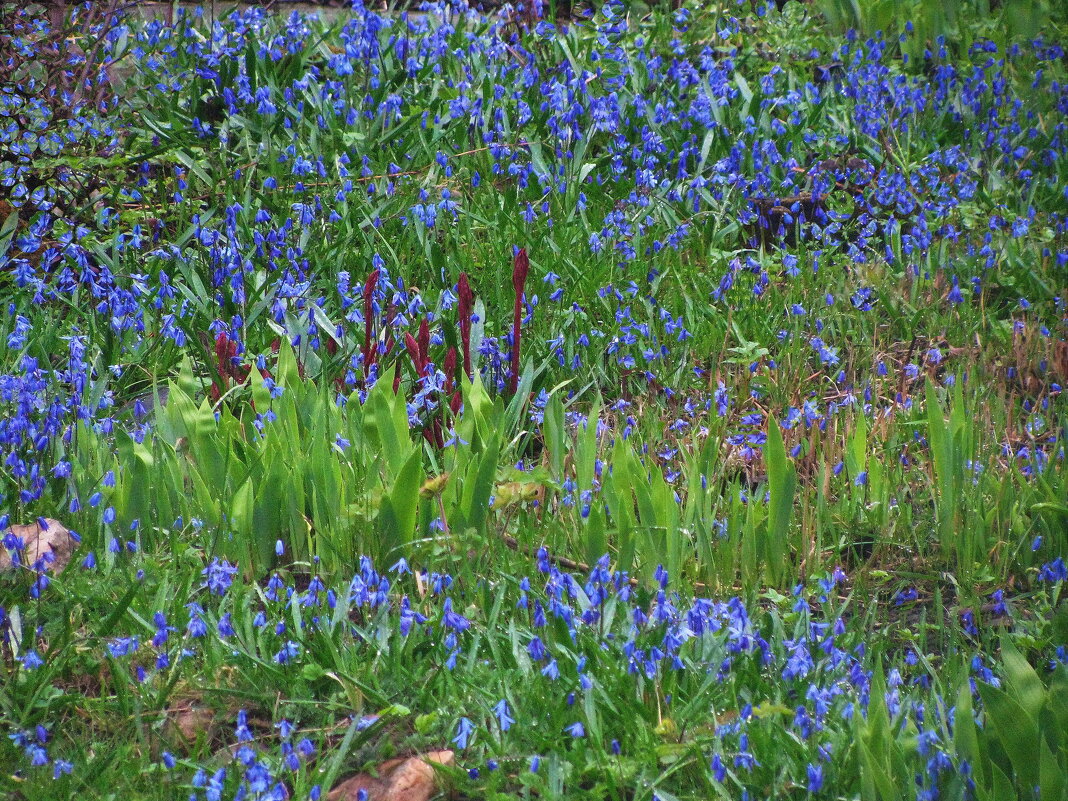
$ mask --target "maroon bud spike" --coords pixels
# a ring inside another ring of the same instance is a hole
[[[364,320],[365,330],[363,354],[364,358],[364,374],[367,378],[374,357],[371,349],[372,329],[372,299],[379,277],[379,270],[375,269],[367,278],[363,292]]]
[[[247,378],[249,374],[249,368],[239,363],[239,344],[235,341],[230,339],[227,349],[227,357],[226,362],[229,376],[239,383],[243,383]]]
[[[363,297],[365,305],[365,312],[368,308],[379,279],[380,271],[377,269],[371,272],[366,280],[363,292]]]
[[[416,369],[417,375],[422,375],[422,361],[418,341],[409,333],[405,333],[404,339],[407,350],[413,362]]]
[[[229,386],[229,379],[232,374],[231,356],[236,350],[225,332],[220,332],[215,339],[214,350],[216,361],[216,369],[221,382],[220,386],[224,389]],[[218,400],[219,388],[213,385],[212,400]]]
[[[462,393],[455,389],[456,385],[455,379],[457,362],[457,354],[454,347],[450,347],[447,352],[444,362],[445,381],[444,394],[451,395],[449,407],[453,414],[456,414],[462,400]]]
[[[433,431],[434,443],[439,450],[443,449],[444,443],[443,433],[441,423],[439,419],[435,419],[433,422]]]
[[[474,302],[474,295],[470,286],[467,274],[462,272],[458,282],[458,317],[461,336],[461,345],[463,353],[463,369],[468,378],[473,379],[472,362],[470,348],[470,341]]]
[[[427,320],[423,318],[420,324],[417,341],[419,346],[421,358],[420,373],[425,372],[426,367],[429,362],[430,335]]]
[[[447,352],[443,366],[446,379],[446,393],[451,392],[455,384],[455,373],[457,361],[457,355],[454,347],[450,347]]]
[[[512,282],[513,282],[513,288],[517,296],[522,296],[529,271],[529,260],[526,252],[524,248],[520,248],[514,258]]]
[[[231,341],[227,349],[227,353],[225,363],[228,374],[231,378],[241,380],[242,374],[242,369],[234,362],[237,358],[237,347],[235,342]]]
[[[215,340],[214,346],[214,350],[220,374],[224,374],[225,360],[227,356],[230,342],[227,333],[224,331],[218,334]]]
[[[523,294],[529,270],[529,261],[525,249],[520,248],[516,254],[514,260],[512,281],[515,294],[513,322],[513,331],[510,366],[509,391],[514,396],[518,388],[520,353],[520,333],[522,317],[522,306]]]
[[[387,358],[393,351],[396,341],[391,332],[394,321],[397,315],[397,307],[391,304],[386,311],[383,323],[383,329],[386,333],[384,346],[380,348],[374,348],[374,362],[378,362],[379,356],[383,359]]]

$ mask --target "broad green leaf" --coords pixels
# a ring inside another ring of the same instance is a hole
[[[796,477],[795,469],[792,462],[788,460],[779,424],[774,418],[770,418],[768,424],[768,438],[766,448],[766,456],[770,497],[766,554],[767,559],[768,573],[774,583],[778,583],[785,573],[790,518],[792,514]]]
[[[997,764],[991,764],[992,782],[992,791],[989,797],[992,801],[1014,801],[1019,798],[1011,780]]]
[[[473,528],[480,532],[483,530],[493,489],[500,449],[499,436],[494,435],[487,443],[484,451],[468,469],[468,486],[464,488],[462,514],[466,522],[466,527]]]
[[[585,557],[588,564],[592,565],[603,555],[608,552],[608,543],[606,535],[606,517],[604,505],[592,505],[583,532],[585,539],[584,547]],[[617,546],[622,554],[625,547],[624,537],[620,536],[617,540]]]
[[[1065,776],[1068,771],[1068,765],[1062,750],[1060,759],[1055,756],[1046,742],[1042,740],[1040,748],[1039,781],[1040,798],[1044,801],[1064,801],[1068,796],[1068,781]]]
[[[1054,731],[1062,734],[1055,742],[1062,748],[1068,746],[1068,666],[1059,663],[1053,673],[1048,690],[1048,712],[1055,722]]]
[[[936,510],[941,540],[945,547],[952,547],[955,531],[955,509],[954,477],[955,469],[952,456],[952,443],[941,406],[933,383],[928,377],[926,385],[926,407],[930,448],[934,465],[934,476],[938,491],[938,499]]]
[[[867,445],[867,430],[866,419],[863,414],[857,414],[855,421],[855,428],[853,434],[850,438],[849,445],[846,454],[847,467],[851,478],[856,479],[859,474],[865,471],[867,463],[866,451]]]
[[[383,556],[391,555],[390,551],[409,542],[414,534],[419,503],[419,489],[423,480],[422,453],[416,448],[411,453],[400,472],[388,497],[384,498],[380,513],[381,533],[383,537]]]
[[[960,759],[969,761],[976,775],[976,782],[985,785],[988,777],[985,771],[986,755],[981,754],[977,730],[973,716],[972,697],[970,684],[965,683],[958,692],[956,708],[954,715],[954,746]]]
[[[1001,655],[1005,670],[1005,688],[1013,697],[1030,717],[1037,720],[1046,698],[1046,691],[1040,678],[1034,669],[1016,648],[1010,638],[1006,636],[1001,640]]]
[[[987,716],[986,728],[1000,741],[1011,761],[1014,771],[1024,786],[1033,787],[1039,780],[1037,756],[1039,748],[1040,735],[1037,723],[1018,702],[1005,692],[988,684],[979,683],[978,690],[983,700]]]
[[[898,798],[893,780],[889,775],[884,764],[879,760],[869,744],[861,738],[856,742],[861,755],[861,761],[860,772],[864,798],[873,799],[877,798],[881,801],[894,801]]]
[[[550,466],[554,477],[558,482],[563,480],[563,467],[566,454],[566,440],[565,417],[563,404],[558,394],[554,393],[545,406],[542,430],[546,449],[548,453]]]

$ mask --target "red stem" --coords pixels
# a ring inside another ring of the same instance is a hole
[[[375,269],[367,278],[363,292],[364,320],[365,330],[363,354],[364,360],[363,368],[365,379],[369,374],[370,368],[373,363],[376,353],[371,347],[372,327],[372,297],[379,278],[379,270]]]
[[[513,395],[517,392],[519,375],[522,310],[523,293],[529,270],[529,261],[525,249],[520,248],[516,254],[514,260],[512,281],[515,295],[513,319],[511,357],[509,385],[509,393]]]
[[[444,363],[444,369],[446,377],[446,381],[445,394],[451,396],[449,407],[454,415],[458,413],[462,400],[462,392],[456,388],[455,373],[457,361],[457,354],[455,348],[450,347],[447,353]]]

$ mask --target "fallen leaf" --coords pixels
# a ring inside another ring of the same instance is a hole
[[[46,527],[42,528],[39,522],[26,525],[12,525],[9,529],[10,533],[23,541],[24,548],[19,555],[19,563],[29,568],[50,550],[53,558],[46,561],[46,570],[54,574],[59,574],[69,562],[77,542],[68,529],[55,519],[45,518]],[[0,548],[0,570],[12,569],[14,565],[11,554],[6,548]]]
[[[388,760],[378,767],[378,777],[363,773],[347,778],[332,789],[327,797],[327,801],[356,801],[361,791],[366,792],[366,801],[428,801],[436,792],[436,778],[432,763],[447,765],[452,763],[454,751],[446,750],[425,753],[421,758],[413,757]]]
[[[203,705],[200,698],[196,697],[177,700],[167,712],[167,721],[166,725],[168,732],[171,736],[176,735],[184,745],[191,745],[196,742],[200,734],[204,733],[209,737],[214,724],[215,712],[211,707]]]

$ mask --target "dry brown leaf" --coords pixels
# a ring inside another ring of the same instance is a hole
[[[211,707],[202,705],[200,698],[187,698],[176,701],[167,712],[167,729],[173,735],[177,735],[185,745],[190,745],[196,742],[198,737],[202,733],[209,737],[214,724],[215,714]]]
[[[58,521],[50,518],[45,518],[46,528],[42,528],[38,522],[26,525],[11,525],[10,532],[15,536],[21,538],[24,544],[24,549],[19,556],[20,564],[29,568],[50,550],[54,558],[47,564],[46,569],[53,574],[59,574],[69,562],[77,543],[67,528]],[[0,570],[13,569],[13,564],[11,555],[6,548],[0,548]]]
[[[367,774],[358,774],[343,781],[330,791],[326,801],[356,801],[361,789],[367,793],[367,801],[428,801],[436,791],[435,773],[431,763],[450,765],[455,752],[448,750],[425,753],[421,758],[414,757],[388,760],[379,766],[378,777]]]

